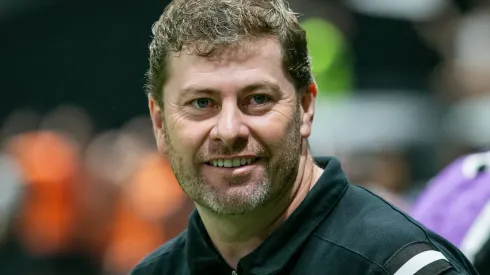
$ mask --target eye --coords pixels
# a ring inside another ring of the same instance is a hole
[[[203,109],[211,107],[213,107],[213,101],[209,98],[200,98],[193,100],[191,103],[193,106],[199,109]]]
[[[264,95],[254,95],[249,98],[256,104],[259,105],[267,103],[270,99],[268,96]]]

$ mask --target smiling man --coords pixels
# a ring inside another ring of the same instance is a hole
[[[169,5],[153,28],[154,37],[150,47],[150,66],[147,85],[149,108],[160,153],[167,155],[179,184],[196,205],[196,211],[191,215],[188,229],[150,255],[134,268],[132,275],[237,274],[475,274],[472,267],[456,248],[425,229],[371,193],[348,183],[337,160],[328,158],[314,160],[307,144],[313,119],[316,88],[312,75],[304,30],[300,26],[295,15],[283,0],[175,0]]]

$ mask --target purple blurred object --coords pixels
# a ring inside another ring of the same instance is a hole
[[[490,152],[467,155],[457,160],[447,167],[429,183],[428,187],[422,192],[412,208],[411,215],[429,229],[440,235],[455,245],[472,261],[478,252],[490,237]]]

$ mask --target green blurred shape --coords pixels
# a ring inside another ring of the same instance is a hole
[[[308,43],[308,48],[312,61],[312,70],[319,89],[319,96],[345,96],[349,94],[352,89],[352,59],[351,61],[349,46],[342,32],[332,24],[327,21],[320,18],[310,17],[301,22],[302,27],[305,29]]]

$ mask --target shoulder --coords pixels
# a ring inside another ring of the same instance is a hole
[[[464,256],[453,246],[448,242],[427,230],[407,215],[367,190],[351,184],[344,197],[333,211],[328,219],[320,226],[315,235],[337,246],[349,251],[353,257],[362,258],[376,264],[386,274],[394,274],[407,263],[418,262],[421,268],[430,268],[428,272],[419,274],[442,274],[448,270],[453,269],[457,271],[472,273],[466,270],[472,270]]]
[[[181,263],[186,262],[185,255],[185,247],[187,236],[187,230],[154,251],[144,258],[139,264],[135,266],[130,275],[140,275],[173,274],[178,274],[176,269],[185,267],[186,265]]]

